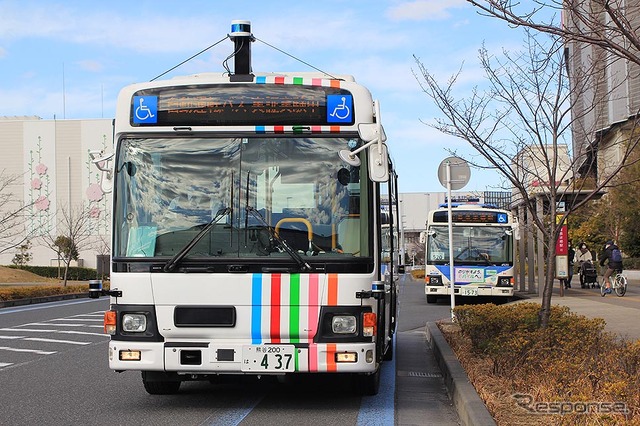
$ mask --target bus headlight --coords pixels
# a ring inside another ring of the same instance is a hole
[[[439,286],[443,285],[442,281],[442,277],[439,275],[429,275],[428,278],[428,284],[430,285]]]
[[[356,317],[352,315],[337,315],[332,318],[332,332],[336,334],[355,334],[357,329],[357,324]]]
[[[124,332],[141,333],[146,331],[147,327],[147,322],[145,314],[135,313],[125,313],[122,318],[122,328]]]
[[[499,277],[497,286],[500,287],[509,287],[513,286],[513,281],[512,277]]]

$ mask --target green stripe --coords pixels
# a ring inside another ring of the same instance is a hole
[[[290,313],[289,322],[290,338],[292,343],[299,343],[300,329],[300,274],[292,274],[290,277]]]
[[[302,85],[303,83],[303,78],[301,77],[294,77],[293,80],[293,84],[296,85]]]

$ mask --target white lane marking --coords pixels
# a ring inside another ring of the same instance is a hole
[[[67,334],[90,335],[101,336],[109,338],[110,335],[103,333],[96,333],[76,331],[66,330],[39,329],[30,329],[18,328],[14,329],[10,328],[0,328],[0,331],[6,331],[25,332],[46,333]]]
[[[78,345],[88,345],[92,343],[93,342],[83,342],[67,340],[50,339],[46,338],[26,338],[23,340],[32,341],[44,342],[57,343],[73,344]]]
[[[44,355],[54,354],[58,352],[54,351],[46,351],[31,349],[24,349],[16,348],[4,347],[0,346],[0,350],[4,350],[13,352],[17,352],[32,353]]]

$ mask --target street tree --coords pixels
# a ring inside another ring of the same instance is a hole
[[[528,221],[542,237],[545,265],[542,307],[539,316],[540,326],[548,326],[555,273],[556,244],[563,225],[570,214],[598,196],[619,169],[610,176],[597,183],[592,180],[574,179],[580,164],[578,159],[573,158],[570,143],[572,121],[579,117],[572,116],[572,90],[587,90],[583,87],[569,87],[563,41],[557,37],[525,31],[525,46],[522,52],[516,53],[504,51],[501,57],[492,56],[484,47],[479,52],[479,59],[485,78],[485,84],[460,95],[459,82],[462,72],[462,68],[442,84],[417,57],[416,76],[423,90],[433,101],[443,115],[428,124],[445,134],[460,139],[473,148],[475,154],[470,156],[460,155],[454,151],[449,152],[463,158],[476,167],[494,169],[503,179],[501,188],[513,191],[514,202],[525,209]],[[564,201],[566,207],[563,213],[557,209],[558,201]],[[529,229],[528,235],[534,235],[534,229]]]
[[[63,280],[63,285],[67,286],[68,273],[71,262],[78,259],[81,251],[91,248],[93,244],[92,229],[91,211],[88,207],[81,205],[67,207],[60,207],[57,212],[56,217],[56,225],[55,230],[43,237],[46,245],[50,248],[58,255],[58,259],[62,262],[64,267]]]
[[[4,253],[11,250],[18,248],[27,242],[31,236],[26,230],[25,225],[29,215],[31,206],[22,202],[16,191],[22,191],[22,181],[20,175],[12,175],[4,169],[0,171],[0,253]]]

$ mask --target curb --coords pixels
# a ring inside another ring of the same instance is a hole
[[[439,329],[434,322],[428,322],[425,328],[427,341],[433,352],[444,378],[445,385],[450,395],[462,424],[471,426],[480,425],[496,425],[496,423],[483,402],[470,382],[466,373]]]
[[[22,299],[16,299],[12,300],[0,301],[0,308],[20,306],[42,303],[58,301],[74,299],[83,298],[88,298],[88,292],[80,293],[64,294],[49,296],[38,297]]]

